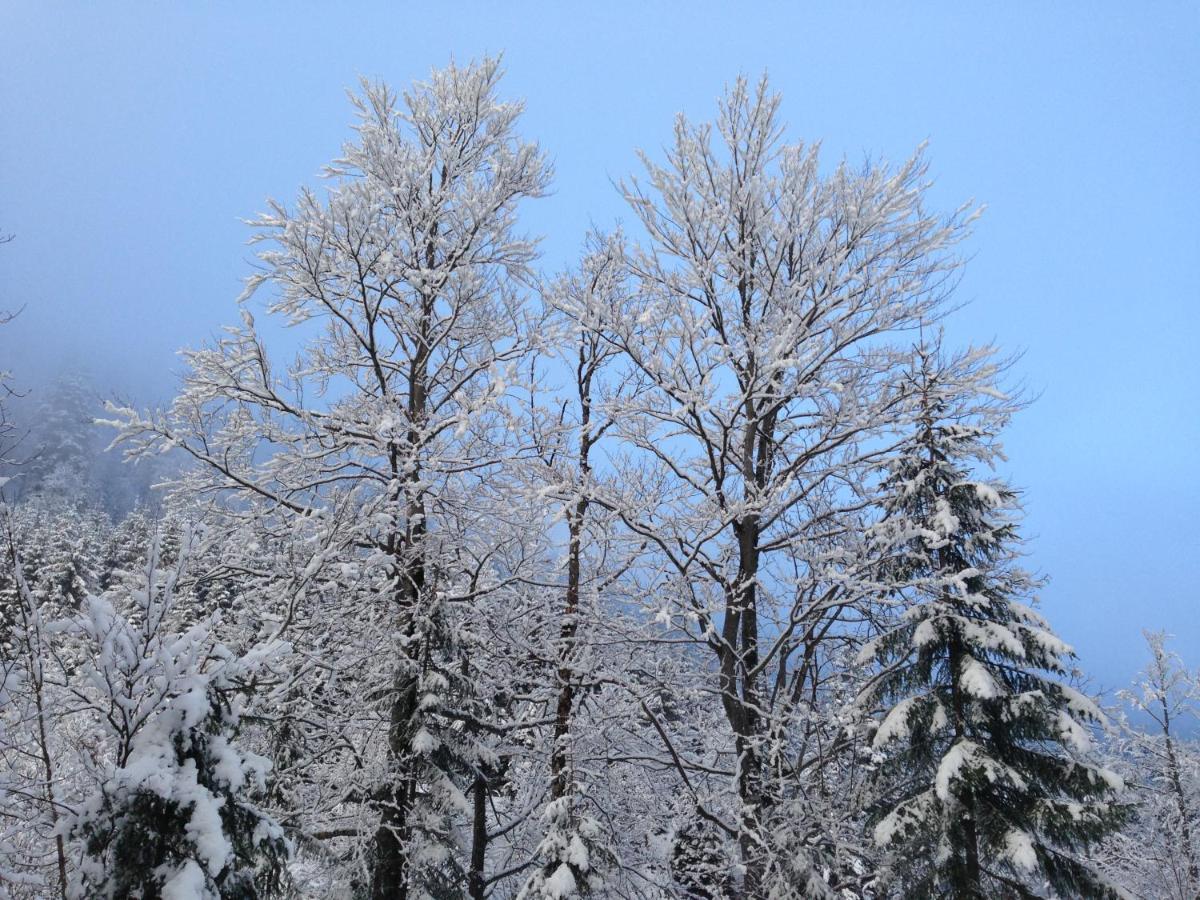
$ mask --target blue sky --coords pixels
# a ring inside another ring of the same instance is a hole
[[[1200,5],[1189,3],[683,3],[216,3],[6,3],[0,4],[0,228],[18,236],[0,251],[0,305],[26,310],[0,337],[0,362],[32,382],[66,362],[105,372],[118,388],[163,391],[180,364],[173,352],[236,319],[234,300],[250,267],[245,225],[271,195],[288,201],[335,155],[352,119],[345,93],[363,75],[403,86],[450,59],[504,52],[506,94],[528,101],[524,132],[540,140],[556,164],[555,193],[527,209],[526,227],[542,236],[547,269],[570,259],[590,224],[608,225],[624,214],[611,180],[636,171],[635,147],[657,154],[678,111],[707,118],[725,82],[769,71],[793,139],[822,140],[827,158],[902,157],[928,139],[935,200],[947,209],[971,197],[989,206],[974,235],[950,335],[956,342],[993,339],[1025,354],[1016,370],[1041,398],[1017,419],[1007,441],[1015,480],[1026,490],[1033,566],[1051,577],[1044,608],[1102,687],[1122,684],[1142,664],[1142,627],[1167,628],[1190,664],[1200,664],[1200,595],[1190,571],[1200,560],[1200,480],[1193,458],[1200,443],[1200,285],[1200,166]]]

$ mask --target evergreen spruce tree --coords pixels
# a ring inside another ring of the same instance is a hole
[[[116,524],[104,544],[98,579],[98,588],[101,592],[109,590],[131,579],[144,564],[151,542],[151,523],[144,510],[139,508],[133,510]]]
[[[149,549],[141,586],[122,598],[115,589],[102,596],[89,596],[70,626],[71,635],[86,651],[74,697],[92,714],[108,758],[93,791],[72,811],[63,833],[80,850],[74,895],[91,898],[140,898],[144,900],[258,900],[280,891],[288,849],[282,830],[254,801],[265,794],[269,760],[240,747],[238,733],[245,698],[255,675],[288,649],[276,640],[258,643],[241,656],[214,639],[214,617],[177,632],[172,626],[178,582],[187,565],[193,541],[190,536],[180,542],[174,567],[162,570],[157,537]]]
[[[42,538],[44,559],[33,583],[35,592],[48,606],[48,613],[53,617],[68,615],[79,609],[86,596],[97,588],[101,566],[101,548],[112,527],[106,515],[98,509],[83,505],[52,504],[46,509],[45,532]]]
[[[582,812],[583,801],[568,769],[568,789],[564,795],[549,801],[544,811],[545,833],[537,849],[537,868],[518,894],[518,900],[567,900],[578,897],[604,895],[605,876],[615,868],[616,859],[599,823]]]
[[[78,374],[67,374],[57,379],[44,396],[34,395],[33,435],[32,454],[22,469],[21,488],[25,496],[38,496],[63,504],[95,501],[99,495],[92,469],[99,441],[92,424],[95,413],[99,410],[98,398],[86,379]]]
[[[236,747],[237,706],[228,695],[225,680],[194,676],[192,684],[137,736],[131,757],[85,805],[70,830],[73,838],[83,843],[85,855],[79,874],[81,895],[99,898],[139,897],[143,900],[172,897],[220,900],[253,900],[278,894],[288,850],[281,828],[247,799],[250,791],[264,787],[267,760]]]
[[[875,842],[893,852],[891,875],[905,898],[1115,897],[1121,894],[1081,861],[1081,852],[1118,826],[1126,811],[1118,801],[1120,778],[1088,762],[1089,725],[1103,718],[1091,700],[1061,682],[1073,653],[1030,606],[1037,582],[1021,568],[1017,494],[999,479],[978,480],[974,467],[991,464],[1000,452],[996,437],[1014,407],[994,387],[1000,367],[988,347],[946,360],[935,347],[917,350],[910,378],[919,405],[917,427],[896,458],[886,482],[886,514],[875,534],[889,557],[885,569],[904,608],[894,626],[866,647],[861,657],[881,666],[863,698],[887,709],[873,740],[881,754],[880,791],[873,818]]]
[[[405,760],[405,770],[412,774],[396,786],[412,814],[408,840],[404,849],[412,869],[412,886],[415,896],[432,900],[459,900],[468,896],[469,872],[466,864],[470,856],[465,843],[465,830],[456,823],[472,811],[471,794],[477,778],[485,776],[499,761],[482,737],[479,726],[492,720],[492,712],[474,689],[481,676],[470,668],[474,637],[446,602],[441,590],[429,590],[421,608],[414,610],[415,633],[423,640],[421,656],[415,660],[409,673],[417,699],[406,718],[393,718],[391,726],[411,752]]]
[[[673,881],[686,897],[701,900],[725,900],[734,894],[733,880],[730,873],[732,852],[718,828],[696,811],[689,814],[675,831],[671,846],[670,867]]]

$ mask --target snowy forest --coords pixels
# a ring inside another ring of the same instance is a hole
[[[898,164],[831,162],[781,127],[780,98],[765,80],[733,82],[706,122],[677,118],[670,143],[615,186],[628,205],[624,224],[579,235],[578,262],[566,272],[545,271],[519,212],[553,190],[553,168],[503,89],[497,61],[445,67],[404,90],[365,80],[346,113],[354,126],[320,189],[303,189],[250,221],[255,262],[223,334],[188,350],[173,401],[157,407],[116,400],[81,376],[31,391],[19,371],[3,372],[0,438],[0,898],[564,900],[568,898],[1197,898],[1200,894],[1200,682],[1161,632],[1146,632],[1145,673],[1122,693],[1099,696],[1039,598],[1047,582],[1027,565],[1018,460],[1003,456],[1004,430],[1027,402],[1016,355],[987,342],[955,347],[944,334],[977,208],[933,209],[922,149]]]

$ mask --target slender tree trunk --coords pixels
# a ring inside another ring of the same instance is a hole
[[[473,786],[474,813],[473,818],[470,868],[468,884],[468,895],[473,900],[484,900],[486,883],[484,873],[488,838],[486,816],[486,804],[488,784],[483,774],[477,774]]]
[[[55,769],[50,749],[43,692],[44,687],[42,630],[37,611],[20,569],[20,559],[12,531],[6,521],[8,547],[14,580],[18,592],[25,638],[24,644],[28,659],[28,670],[33,691],[38,735],[38,746],[45,778],[45,799],[48,817],[55,834],[56,858],[60,897],[64,900],[68,898],[68,880],[64,837],[57,833],[58,803],[55,794]],[[36,648],[33,639],[36,635]]]
[[[35,703],[37,716],[39,747],[46,779],[45,795],[51,823],[57,833],[57,801],[54,795],[54,768],[49,749],[47,732],[45,726],[45,714],[42,696],[41,682],[35,686]],[[55,833],[55,840],[60,896],[64,900],[68,897],[68,880],[65,848],[63,835]]]
[[[419,672],[421,649],[410,645],[403,650],[395,676],[388,737],[388,780],[383,789],[380,801],[380,824],[375,835],[375,855],[371,891],[372,900],[407,900],[409,885],[408,845],[411,837],[410,814],[416,788],[411,770],[411,722],[418,709]],[[409,463],[406,479],[405,534],[401,537],[393,533],[390,549],[397,562],[398,578],[396,597],[403,630],[411,638],[416,628],[415,619],[424,595],[426,578],[425,541],[427,529],[425,506],[421,498],[421,466]],[[432,316],[432,298],[425,298],[425,312],[419,348],[412,361],[409,374],[407,450],[413,454],[420,441],[419,427],[425,418],[427,399],[428,342],[424,337]],[[393,443],[389,448],[389,460],[394,480],[401,475],[398,449]]]
[[[568,745],[570,734],[575,691],[575,677],[571,663],[574,652],[578,625],[581,573],[581,537],[583,517],[586,512],[587,501],[580,498],[568,515],[569,540],[566,594],[559,640],[557,677],[559,689],[556,706],[551,764],[551,799],[556,800],[565,796],[570,788],[570,765]]]
[[[382,789],[379,801],[380,823],[375,836],[375,858],[372,873],[371,900],[406,900],[408,893],[408,869],[407,852],[410,835],[409,817],[412,795],[411,775],[403,770],[407,764],[410,724],[417,705],[417,680],[414,668],[404,667],[397,673],[389,726],[388,755],[389,780]]]
[[[372,881],[372,900],[406,900],[409,886],[408,845],[411,835],[410,814],[415,791],[411,766],[412,721],[418,709],[419,668],[420,664],[419,648],[411,647],[404,650],[395,675],[388,738],[388,778],[380,803],[380,823],[375,840],[376,858]],[[398,591],[406,633],[410,638],[415,630],[414,616],[424,588],[425,575],[423,559],[409,560]],[[419,525],[409,527],[410,541],[419,542],[425,533],[422,520]]]
[[[734,733],[737,758],[737,787],[740,805],[739,846],[745,870],[743,887],[745,897],[757,897],[761,893],[765,862],[762,837],[769,801],[764,789],[761,756],[761,722],[755,672],[758,662],[757,582],[760,557],[758,546],[759,522],[751,515],[734,525],[739,551],[738,581],[727,600],[723,636],[721,667],[721,691],[727,718]]]
[[[567,510],[568,532],[568,552],[566,592],[558,646],[557,673],[558,689],[551,756],[551,800],[563,799],[570,789],[571,768],[568,745],[571,731],[576,685],[576,678],[572,663],[575,655],[580,611],[583,525],[590,505],[587,493],[591,486],[590,449],[595,439],[591,432],[592,414],[591,384],[599,364],[596,356],[598,345],[583,338],[579,348],[577,385],[580,413],[578,459],[578,496]]]
[[[1200,860],[1197,860],[1192,839],[1192,829],[1191,816],[1182,782],[1182,778],[1174,741],[1171,731],[1171,720],[1169,707],[1164,693],[1160,698],[1163,717],[1163,731],[1168,764],[1168,774],[1175,803],[1180,819],[1180,837],[1187,866],[1188,890],[1190,895],[1200,897]]]

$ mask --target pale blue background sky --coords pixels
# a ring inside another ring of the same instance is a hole
[[[973,196],[990,207],[968,249],[974,255],[959,292],[970,304],[949,328],[955,340],[990,339],[1026,352],[1018,371],[1042,398],[1015,423],[1007,442],[1016,479],[1026,488],[1034,566],[1052,576],[1044,608],[1102,687],[1121,684],[1142,664],[1141,627],[1168,627],[1189,663],[1200,664],[1196,450],[1200,440],[1197,210],[1200,206],[1200,3],[665,3],[166,3],[61,3],[0,1],[0,226],[18,237],[0,251],[0,306],[27,306],[20,320],[0,334],[0,365],[16,367],[30,384],[66,360],[79,359],[126,388],[163,383],[179,365],[173,351],[236,319],[234,299],[249,268],[243,219],[261,210],[268,195],[288,200],[335,154],[352,118],[343,93],[363,74],[404,85],[451,58],[505,52],[505,93],[528,100],[524,131],[542,141],[557,165],[556,194],[527,209],[526,226],[545,235],[546,266],[556,267],[572,255],[589,223],[608,224],[623,211],[609,180],[635,170],[634,147],[658,152],[678,110],[706,118],[724,82],[769,70],[793,138],[822,139],[828,155],[902,157],[928,138],[937,199],[946,209]]]

